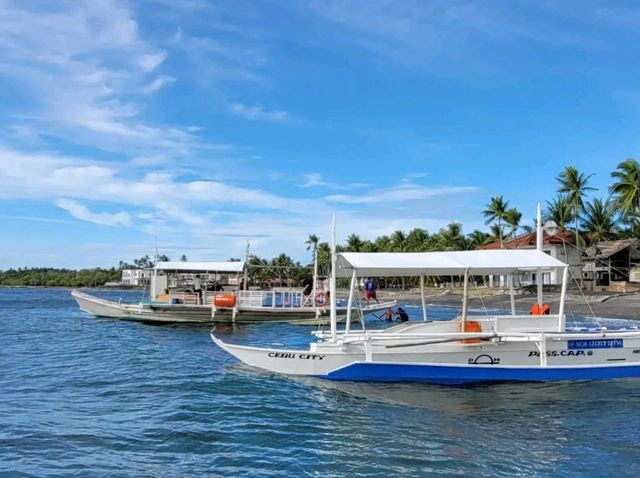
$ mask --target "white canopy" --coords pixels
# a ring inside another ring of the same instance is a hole
[[[468,268],[471,274],[510,274],[519,270],[545,269],[566,267],[566,264],[541,251],[533,249],[503,249],[495,250],[455,251],[403,253],[359,253],[351,252],[339,253],[337,257],[337,276],[350,277],[354,268],[359,276],[415,276],[462,275]]]
[[[243,272],[245,263],[242,261],[230,261],[208,262],[193,262],[171,261],[169,262],[159,262],[155,265],[155,269],[158,270],[182,272],[212,272],[235,273]]]

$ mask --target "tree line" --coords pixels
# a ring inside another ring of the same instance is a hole
[[[598,190],[590,185],[593,174],[583,173],[573,166],[566,166],[555,179],[558,185],[555,198],[546,201],[543,213],[543,221],[554,221],[559,231],[571,233],[577,245],[582,248],[602,241],[629,238],[638,239],[640,235],[640,165],[637,160],[630,158],[621,162],[611,174],[612,181],[604,196],[587,197],[591,193]],[[460,250],[472,250],[492,242],[498,242],[502,245],[507,241],[515,239],[522,232],[533,233],[535,221],[524,225],[522,213],[510,205],[502,194],[491,198],[482,212],[488,231],[475,230],[465,235],[461,224],[453,222],[434,233],[421,228],[416,228],[408,232],[397,230],[390,234],[377,237],[373,240],[365,239],[354,233],[348,236],[345,243],[336,246],[337,251],[356,252],[418,252]],[[331,252],[329,242],[320,242],[316,234],[310,234],[306,242],[308,250],[317,251],[321,270],[328,270]]]
[[[121,282],[123,269],[143,269],[152,268],[156,261],[146,254],[139,258],[134,259],[132,264],[121,260],[117,267],[105,268],[88,268],[77,270],[62,268],[22,268],[0,271],[0,286],[33,286],[56,287],[100,287],[109,282]],[[169,257],[165,255],[157,255],[157,261],[169,261]],[[180,261],[187,261],[187,257],[182,255]]]

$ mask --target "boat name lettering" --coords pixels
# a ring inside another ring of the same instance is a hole
[[[587,340],[568,340],[568,350],[589,349],[596,349],[619,348],[623,348],[623,339],[591,339]]]
[[[269,352],[267,356],[271,358],[294,359],[296,358],[304,360],[324,360],[325,355],[303,353],[299,354],[288,352]]]
[[[299,359],[314,360],[322,360],[324,357],[324,355],[312,354],[299,354]]]
[[[593,355],[593,351],[577,350],[546,350],[546,357],[569,356],[589,356]],[[540,357],[540,352],[538,351],[530,351],[528,357]]]
[[[269,351],[268,356],[272,358],[283,358],[292,359],[296,357],[296,353],[278,352],[270,352]]]

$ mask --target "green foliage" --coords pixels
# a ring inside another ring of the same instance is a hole
[[[18,269],[9,269],[5,271],[0,271],[0,285],[7,286],[35,286],[58,287],[91,287],[102,286],[107,282],[119,282],[121,279],[121,270],[114,268],[107,269],[97,268],[76,270],[49,268],[20,268]]]

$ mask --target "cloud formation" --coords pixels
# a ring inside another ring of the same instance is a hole
[[[78,219],[101,225],[114,226],[130,226],[132,222],[131,217],[128,213],[123,211],[115,213],[108,213],[106,212],[98,213],[90,211],[87,207],[75,201],[67,199],[59,199],[56,203],[58,207],[66,211],[72,216]]]
[[[260,106],[248,106],[241,103],[237,103],[232,105],[231,106],[231,111],[236,115],[245,119],[252,120],[256,120],[272,122],[284,122],[290,119],[289,115],[286,111],[280,110],[267,110]]]

